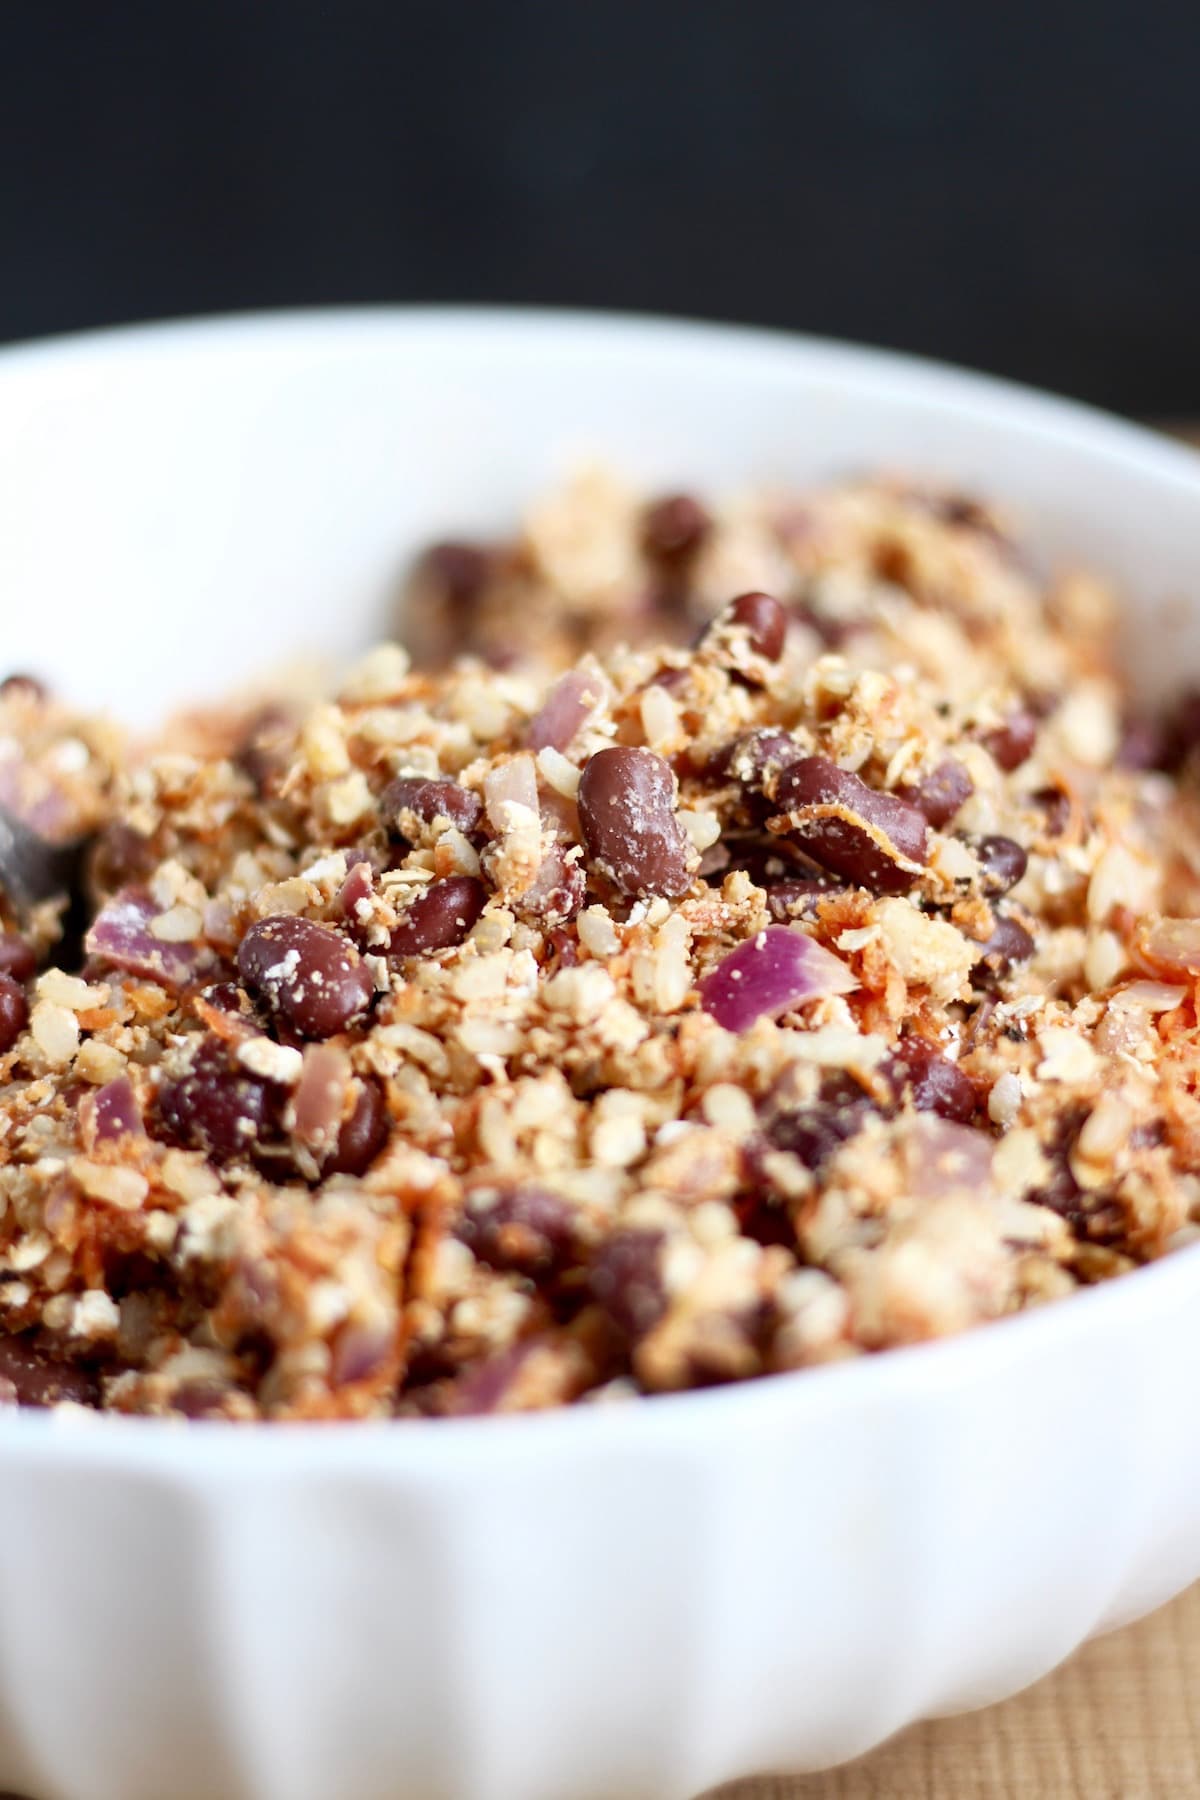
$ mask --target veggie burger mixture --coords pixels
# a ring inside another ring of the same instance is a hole
[[[1039,574],[992,510],[956,495],[886,480],[709,505],[685,494],[646,501],[591,471],[535,507],[510,543],[437,545],[420,561],[407,601],[409,651],[383,644],[316,705],[287,694],[179,719],[148,745],[64,706],[24,675],[0,686],[0,1399],[228,1419],[447,1416],[621,1398],[762,1376],[959,1331],[1116,1275],[1189,1239],[1199,1212],[1200,704],[1185,702],[1161,725],[1132,715],[1116,673],[1111,598],[1090,576]]]

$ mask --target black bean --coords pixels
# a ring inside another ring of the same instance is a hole
[[[0,1055],[5,1054],[16,1044],[28,1021],[29,1013],[28,1002],[23,988],[8,974],[0,973]]]
[[[655,560],[672,562],[686,559],[698,551],[711,529],[712,521],[706,509],[690,495],[678,494],[664,497],[646,508],[642,521],[642,543],[645,554]]]
[[[467,1197],[458,1233],[478,1259],[497,1269],[539,1277],[564,1266],[571,1258],[577,1245],[575,1210],[559,1195],[536,1184],[523,1183],[509,1187],[480,1191]]]
[[[389,1124],[386,1100],[378,1083],[367,1078],[359,1081],[359,1090],[349,1117],[343,1122],[332,1154],[322,1167],[322,1175],[341,1174],[356,1177],[363,1175],[382,1150],[389,1136]]]
[[[752,591],[740,595],[725,607],[701,634],[701,641],[710,640],[723,634],[731,627],[740,627],[745,631],[753,654],[767,661],[776,662],[782,654],[786,638],[787,618],[783,607],[777,599],[764,592]]]
[[[0,931],[0,972],[18,983],[27,982],[36,971],[37,961],[33,948],[26,939],[16,933]]]
[[[493,563],[493,553],[478,545],[460,541],[445,541],[431,546],[423,558],[422,569],[443,591],[451,605],[467,609],[477,601],[490,576]]]
[[[985,893],[993,897],[1005,894],[1021,880],[1026,872],[1028,857],[1023,847],[1012,839],[1001,834],[982,837],[974,846],[980,865],[982,886]]]
[[[819,1098],[797,1105],[791,1103],[777,1091],[768,1100],[765,1115],[765,1134],[771,1148],[792,1153],[809,1169],[818,1171],[835,1151],[857,1134],[874,1107],[861,1088],[849,1076],[829,1076],[824,1080]]]
[[[0,805],[0,889],[6,892],[13,906],[27,910],[43,901],[61,896],[76,897],[81,890],[84,874],[84,862],[88,845],[82,839],[61,844],[42,838],[12,812]]]
[[[206,1006],[241,1019],[261,1029],[265,1015],[253,1003],[243,987],[233,981],[222,981],[208,986],[202,991],[200,998]]]
[[[910,865],[925,863],[927,852],[927,822],[919,809],[894,795],[871,789],[857,775],[842,769],[825,757],[810,755],[784,769],[776,782],[775,803],[781,816],[786,816],[786,830],[807,856],[848,881],[881,893],[898,894],[912,887],[920,871]]]
[[[542,966],[547,973],[556,973],[560,969],[578,966],[580,959],[578,937],[575,929],[553,928],[543,934],[545,954]]]
[[[771,883],[767,888],[767,905],[773,919],[779,923],[787,923],[796,918],[812,918],[819,902],[833,893],[845,891],[830,882],[819,879],[787,879]]]
[[[901,798],[919,809],[934,829],[943,829],[952,819],[974,792],[974,784],[964,765],[955,758],[948,757],[941,760],[932,771],[913,784],[901,787],[898,791]]]
[[[238,969],[244,981],[261,995],[267,1004],[303,1037],[321,1040],[345,1029],[364,1013],[374,996],[374,984],[369,969],[345,936],[332,927],[294,915],[280,915],[260,920],[247,931],[238,949]]]
[[[446,949],[462,942],[479,918],[486,904],[487,894],[483,884],[473,877],[455,876],[430,884],[411,903],[405,917],[391,934],[390,954],[400,957]]]
[[[1186,689],[1178,696],[1164,724],[1161,766],[1169,772],[1177,772],[1190,761],[1200,741],[1200,690]]]
[[[995,535],[995,526],[984,504],[973,497],[950,492],[914,491],[905,497],[908,502],[948,524],[966,527],[987,535]]]
[[[764,592],[752,591],[739,596],[731,603],[728,613],[730,623],[747,629],[751,650],[768,661],[777,661],[782,653],[786,635],[786,615],[782,606],[776,598]]]
[[[1064,835],[1070,822],[1072,808],[1069,796],[1059,788],[1048,787],[1037,790],[1030,799],[1043,813],[1045,821],[1044,828],[1047,837],[1058,838]]]
[[[764,1139],[744,1149],[747,1178],[752,1185],[750,1191],[740,1196],[733,1204],[741,1234],[766,1247],[780,1245],[796,1254],[797,1248],[796,1232],[791,1212],[784,1198],[773,1191],[762,1170],[762,1155],[769,1147]]]
[[[909,1037],[904,1040],[895,1054],[886,1061],[881,1073],[898,1100],[909,1095],[916,1110],[933,1112],[946,1119],[965,1124],[974,1117],[979,1102],[975,1086],[956,1064],[943,1056],[929,1043],[917,1037]]]
[[[189,1067],[182,1075],[161,1080],[151,1126],[154,1135],[188,1148],[198,1149],[218,1166],[251,1153],[276,1122],[280,1108],[280,1097],[267,1084],[243,1071],[233,1061],[225,1043],[211,1035],[201,1042]]]
[[[1077,1237],[1098,1244],[1117,1242],[1127,1234],[1126,1207],[1110,1192],[1082,1188],[1073,1173],[1070,1160],[1088,1115],[1088,1107],[1076,1105],[1066,1108],[1055,1120],[1046,1140],[1041,1145],[1049,1174],[1043,1185],[1023,1196],[1030,1202],[1043,1205],[1061,1216]]]
[[[95,840],[91,850],[90,871],[92,885],[102,894],[108,895],[128,886],[144,884],[153,873],[159,860],[152,841],[121,821],[113,820],[102,829]]]
[[[1023,764],[1032,753],[1037,738],[1037,721],[1031,711],[1021,708],[1011,712],[1000,726],[981,734],[981,741],[1001,768],[1010,773]]]
[[[97,1406],[99,1399],[98,1385],[92,1373],[48,1355],[38,1347],[32,1335],[9,1336],[0,1334],[0,1399],[26,1407],[45,1408],[63,1401],[71,1401],[87,1406]]]
[[[994,929],[990,937],[980,948],[979,959],[972,971],[972,980],[979,986],[987,986],[1010,973],[1014,966],[1029,959],[1036,948],[1034,940],[1028,931],[1014,919],[996,914]]]
[[[801,760],[806,755],[803,747],[791,734],[779,729],[767,727],[749,732],[734,740],[717,752],[710,765],[710,772],[719,780],[735,780],[748,790],[755,793],[767,791],[776,776],[786,767]]]
[[[1126,771],[1137,772],[1165,768],[1169,757],[1168,734],[1158,722],[1145,718],[1133,717],[1125,720],[1114,762],[1115,767]]]
[[[615,1231],[600,1244],[592,1259],[589,1282],[592,1295],[622,1332],[635,1340],[650,1332],[667,1312],[667,1299],[662,1280],[661,1263],[664,1238],[662,1232],[641,1228],[626,1228]]]
[[[449,779],[414,776],[400,776],[393,780],[384,791],[380,803],[381,812],[391,828],[402,839],[415,842],[421,833],[407,829],[404,815],[409,814],[420,824],[429,825],[441,817],[464,833],[471,833],[478,825],[483,811],[480,797]]]
[[[839,885],[836,880],[807,857],[787,838],[764,832],[729,829],[722,834],[719,847],[725,851],[725,860],[711,868],[702,863],[702,872],[720,885],[729,869],[745,871],[756,886],[768,889],[777,883],[794,879],[801,882],[817,882],[829,892],[837,891]]]
[[[688,841],[675,813],[675,783],[669,764],[648,749],[614,746],[595,753],[585,765],[578,791],[580,824],[589,867],[606,879],[626,898],[660,895],[678,899],[692,884],[687,867]]]

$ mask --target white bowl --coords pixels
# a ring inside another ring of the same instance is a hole
[[[751,1770],[816,1767],[855,1755],[918,1716],[989,1703],[1037,1678],[1088,1635],[1149,1609],[1200,1574],[1200,1252],[1188,1251],[1109,1286],[951,1342],[722,1391],[522,1419],[259,1429],[22,1415],[0,1419],[0,1784],[49,1800],[329,1800],[599,1800],[625,1794],[675,1800]],[[1144,687],[1200,667],[1200,618],[1177,604],[1200,579],[1200,459],[1108,418],[987,380],[895,357],[770,334],[649,321],[437,310],[235,320],[67,340],[0,355],[0,582],[4,662],[45,672],[76,696],[148,718],[173,699],[222,689],[295,648],[351,649],[383,626],[394,576],[414,547],[438,531],[498,528],[576,453],[597,452],[650,483],[721,488],[764,479],[797,481],[885,463],[941,474],[1023,508],[1037,548],[1104,567],[1128,589],[1131,666]]]

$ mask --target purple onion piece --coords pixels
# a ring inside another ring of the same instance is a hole
[[[548,747],[563,751],[607,698],[607,682],[599,671],[577,668],[568,671],[554,684],[540,709],[531,720],[526,737],[528,747],[535,751]]]
[[[947,1194],[968,1193],[983,1197],[990,1190],[995,1141],[986,1131],[927,1112],[917,1113],[906,1135],[905,1152],[914,1193],[928,1201]]]
[[[847,993],[858,985],[850,970],[839,958],[804,934],[784,926],[769,926],[739,946],[702,980],[699,989],[702,1006],[722,1027],[734,1032],[744,1031],[760,1017],[776,1017],[800,1002],[820,996]]]
[[[150,933],[150,923],[162,910],[143,888],[127,887],[108,900],[98,913],[85,938],[85,951],[102,966],[125,971],[174,991],[193,981],[201,953],[198,944],[161,941]]]
[[[572,918],[581,908],[586,897],[586,874],[580,862],[567,860],[567,845],[555,844],[547,851],[534,882],[521,897],[519,904],[522,911],[549,924],[560,924]]]
[[[140,1135],[143,1130],[142,1115],[130,1081],[125,1077],[119,1077],[97,1089],[94,1098],[94,1129],[96,1141],[101,1142],[114,1139],[124,1135]]]
[[[978,1109],[978,1094],[972,1081],[956,1064],[940,1054],[932,1045],[913,1034],[902,1041],[893,1055],[887,1058],[880,1071],[898,1103],[908,1094],[917,1112],[932,1113],[961,1124],[967,1124]]]
[[[507,1346],[465,1373],[456,1385],[452,1412],[462,1415],[482,1415],[505,1410],[510,1393],[516,1386],[527,1362],[546,1344],[545,1336],[535,1336]]]
[[[380,1373],[392,1358],[395,1346],[395,1331],[350,1322],[338,1332],[333,1348],[330,1374],[333,1385],[339,1387],[363,1381]]]
[[[340,911],[353,927],[362,927],[357,908],[363,901],[370,902],[374,893],[374,870],[369,860],[364,858],[354,862],[349,868],[339,894]]]

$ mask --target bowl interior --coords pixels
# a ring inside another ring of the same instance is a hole
[[[505,530],[528,497],[583,458],[600,457],[641,482],[725,490],[757,482],[801,483],[885,465],[993,495],[1021,510],[1035,551],[1052,562],[1082,561],[1113,576],[1128,594],[1130,670],[1146,690],[1200,665],[1200,615],[1185,604],[1196,585],[1200,458],[1098,413],[936,365],[797,337],[662,321],[438,309],[267,317],[132,330],[30,346],[0,354],[0,575],[7,667],[38,671],[75,698],[147,723],[181,700],[216,697],[301,655],[344,656],[390,629],[398,580],[414,550],[437,534]]]

